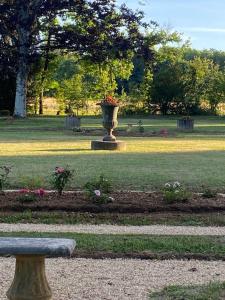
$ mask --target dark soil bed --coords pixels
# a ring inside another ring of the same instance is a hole
[[[111,195],[114,199],[113,203],[105,204],[101,205],[93,203],[89,200],[87,198],[84,193],[79,192],[69,193],[65,193],[60,197],[55,193],[46,194],[45,196],[36,198],[37,200],[30,202],[20,202],[17,197],[22,195],[15,192],[13,193],[0,194],[0,211],[23,211],[27,210],[36,211],[55,211],[78,212],[103,213],[105,212],[114,213],[139,213],[162,212],[202,212],[225,211],[225,198],[219,195],[215,198],[204,198],[199,195],[193,194],[190,200],[184,203],[180,203],[166,204],[163,199],[162,194],[158,193],[134,192],[122,192],[112,193]]]

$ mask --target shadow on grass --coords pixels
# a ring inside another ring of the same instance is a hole
[[[35,152],[79,152],[92,150],[89,148],[84,148],[82,149],[47,149],[39,150],[35,150]]]

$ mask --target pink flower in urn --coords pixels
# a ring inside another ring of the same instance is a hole
[[[42,188],[41,188],[37,190],[36,189],[35,194],[41,197],[43,197],[45,194],[46,193],[44,189]]]
[[[56,167],[55,169],[55,173],[60,174],[65,172],[65,169],[62,167]]]

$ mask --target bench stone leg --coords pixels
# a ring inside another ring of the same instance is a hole
[[[51,290],[47,281],[45,270],[45,257],[41,256],[33,256],[18,255],[16,258],[16,267],[15,272],[14,279],[11,286],[8,291],[7,294],[8,299],[13,300],[47,300],[51,299],[52,295]]]

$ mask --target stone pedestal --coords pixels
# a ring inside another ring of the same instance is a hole
[[[14,279],[10,288],[7,293],[8,300],[50,300],[52,296],[51,290],[48,284],[45,272],[45,257],[36,255],[17,255],[16,258],[16,267],[15,272]]]
[[[98,140],[94,141],[91,141],[91,149],[94,150],[115,150],[122,151],[126,150],[126,143],[122,141],[105,141]]]
[[[16,257],[16,266],[14,278],[12,284],[7,293],[8,300],[50,300],[52,296],[51,290],[48,284],[45,272],[45,256],[52,256],[61,257],[71,256],[74,250],[76,244],[74,240],[70,239],[44,238],[25,238],[7,237],[9,238],[0,237],[0,255],[12,255]]]

